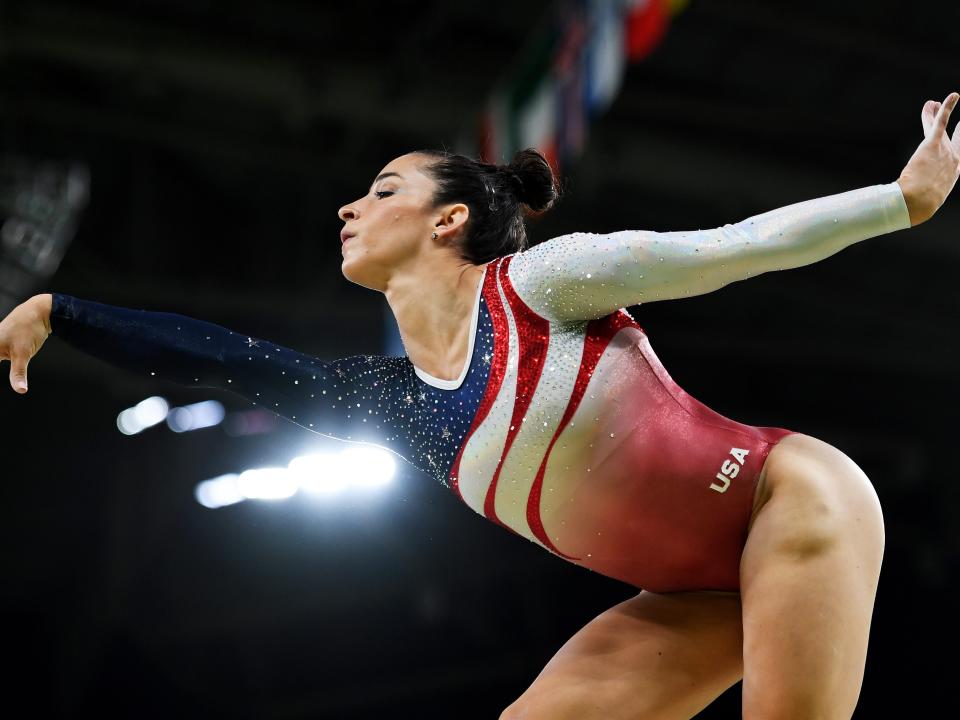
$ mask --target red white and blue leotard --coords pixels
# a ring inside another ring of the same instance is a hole
[[[770,448],[791,430],[741,424],[711,410],[677,387],[655,355],[646,335],[624,307],[648,301],[702,293],[761,272],[808,264],[862,239],[910,226],[899,185],[891,183],[800,203],[713,230],[679,233],[628,231],[603,235],[573,234],[489,262],[477,287],[467,362],[457,380],[440,380],[413,366],[408,357],[356,356],[328,362],[183,315],[120,308],[53,293],[52,334],[115,365],[187,385],[231,390],[315,432],[342,439],[380,444],[449,486],[475,511],[578,565],[655,592],[739,589],[739,566],[757,480]]]

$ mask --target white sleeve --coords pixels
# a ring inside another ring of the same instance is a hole
[[[518,295],[538,314],[553,321],[578,321],[603,317],[621,308],[648,302],[708,293],[730,283],[770,271],[798,267],[819,261],[858,241],[910,227],[909,214],[898,182],[893,182],[797,203],[714,229],[676,232],[622,231],[606,234],[576,233],[551,239],[514,255],[507,270]]]

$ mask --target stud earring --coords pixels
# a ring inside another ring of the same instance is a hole
[[[431,237],[434,241],[435,240],[439,237],[438,236],[437,232],[433,232]]]

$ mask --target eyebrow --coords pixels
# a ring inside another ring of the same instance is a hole
[[[401,179],[404,179],[399,173],[393,172],[388,172],[380,174],[376,177],[371,187],[381,180],[385,178],[395,176]]]

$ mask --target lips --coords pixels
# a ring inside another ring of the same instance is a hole
[[[342,246],[349,238],[354,237],[354,233],[350,233],[345,231],[342,231],[340,235],[341,241]]]

